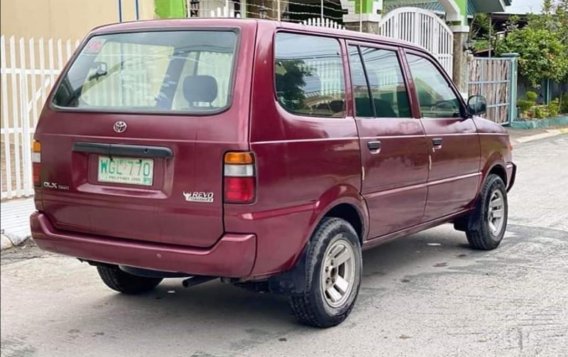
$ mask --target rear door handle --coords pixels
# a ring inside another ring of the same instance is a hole
[[[438,150],[442,148],[443,140],[442,138],[433,138],[432,141],[433,147],[433,151],[434,151]]]
[[[377,141],[371,141],[367,142],[367,146],[371,153],[376,154],[380,152],[381,148],[381,141],[375,140]]]

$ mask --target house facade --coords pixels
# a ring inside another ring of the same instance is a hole
[[[78,40],[82,38],[93,28],[105,24],[123,21],[132,21],[137,19],[154,19],[154,4],[153,0],[48,0],[2,0],[0,4],[1,8],[1,34],[8,38],[12,36],[19,38],[49,38]]]

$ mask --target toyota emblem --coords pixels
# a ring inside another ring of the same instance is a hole
[[[114,124],[113,128],[116,133],[121,133],[125,132],[127,128],[127,124],[123,121],[118,121]]]

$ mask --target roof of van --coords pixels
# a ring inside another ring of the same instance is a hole
[[[402,46],[428,52],[423,48],[415,44],[406,41],[383,36],[379,35],[348,30],[336,29],[306,25],[288,22],[280,22],[272,20],[258,19],[216,18],[190,18],[185,19],[173,19],[151,20],[134,21],[104,25],[94,28],[90,34],[103,34],[116,32],[133,31],[146,29],[151,30],[164,30],[184,28],[189,25],[193,26],[212,27],[234,27],[246,25],[251,26],[258,24],[262,24],[269,25],[278,29],[284,29],[321,34],[334,35],[338,37],[374,42],[378,41],[395,46]]]

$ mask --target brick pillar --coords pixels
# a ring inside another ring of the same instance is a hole
[[[450,20],[454,25],[450,27],[454,35],[453,53],[453,79],[459,91],[467,98],[468,94],[469,64],[468,60],[469,56],[469,52],[466,48],[466,44],[468,39],[469,34],[468,17],[467,19],[468,0],[453,0],[459,10],[458,17],[455,22]]]
[[[349,30],[358,31],[366,33],[369,33],[378,34],[379,30],[379,23],[375,21],[363,21],[361,22],[345,22],[345,28]]]
[[[469,32],[462,31],[469,28],[460,26],[456,28],[451,28],[454,30],[453,59],[453,75],[452,73],[453,80],[459,91],[467,97],[468,92],[469,70],[469,60],[468,62],[469,55],[467,50],[465,49],[469,34]]]
[[[378,34],[379,30],[379,20],[380,22],[383,6],[383,0],[350,0],[348,1],[342,1],[343,8],[349,11],[347,14],[343,15],[343,21],[346,29],[368,33]]]

